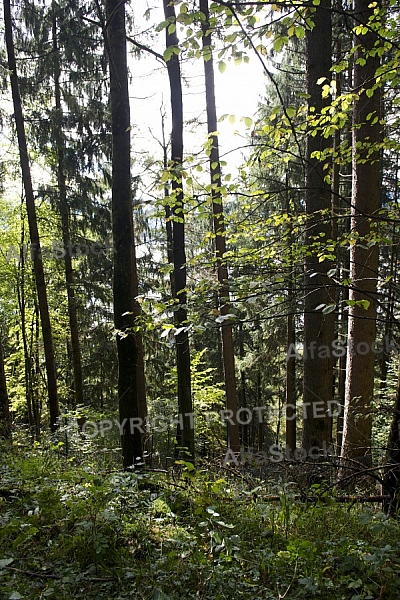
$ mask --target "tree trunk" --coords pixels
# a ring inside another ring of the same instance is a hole
[[[391,465],[391,468],[386,471],[384,477],[384,491],[390,495],[390,500],[384,504],[385,512],[391,514],[398,511],[400,504],[400,363],[399,366],[399,373],[396,393],[394,410],[388,442],[387,464]]]
[[[395,320],[394,312],[395,308],[395,289],[398,266],[398,249],[396,245],[392,245],[388,250],[390,253],[390,268],[389,275],[390,279],[387,291],[387,300],[385,308],[385,317],[384,340],[389,342],[393,337],[393,331]],[[380,360],[380,381],[379,385],[380,396],[383,401],[387,387],[387,378],[390,359],[390,351],[385,342],[383,351]],[[396,234],[396,224],[394,224],[392,231],[392,238],[394,241]]]
[[[83,387],[82,366],[75,294],[74,283],[74,276],[71,255],[69,251],[70,243],[69,210],[67,196],[66,180],[64,166],[64,145],[62,131],[62,123],[63,115],[61,103],[60,72],[60,61],[57,37],[57,24],[55,12],[55,6],[53,2],[53,54],[54,66],[55,100],[56,110],[54,128],[54,137],[56,142],[57,152],[57,178],[61,219],[63,243],[65,272],[72,353],[72,362],[74,379],[74,406],[80,405],[84,404]]]
[[[222,178],[217,131],[217,121],[212,43],[209,20],[209,13],[208,0],[200,0],[200,11],[205,15],[205,19],[202,23],[202,40],[204,65],[208,134],[211,144],[209,158],[210,163],[211,191],[217,267],[217,273],[219,285],[219,311],[221,316],[229,315],[230,309],[229,286],[228,282],[229,274],[225,257],[226,249],[225,222],[223,209],[222,184]],[[240,448],[239,433],[239,425],[237,421],[237,404],[233,331],[231,323],[227,319],[222,322],[221,329],[226,401],[226,408],[232,412],[231,422],[229,426],[229,445],[232,451],[239,452]]]
[[[258,418],[258,450],[264,450],[264,416]],[[262,394],[261,375],[261,371],[259,367],[257,370],[256,391],[257,403],[257,407],[262,407]]]
[[[136,340],[138,356],[137,357],[137,384],[138,404],[139,418],[145,423],[148,415],[145,371],[144,356],[144,348],[142,335],[139,329],[136,333]],[[133,278],[134,308],[134,315],[137,320],[141,314],[141,309],[137,297],[139,293],[138,275],[137,271],[136,252],[136,244],[134,238],[133,257],[133,270],[132,274]],[[143,438],[143,448],[148,454],[149,450],[149,436],[147,433]]]
[[[130,158],[130,114],[126,44],[125,5],[117,0],[106,0],[107,23],[106,27],[110,69],[110,91],[112,134],[112,222],[113,238],[115,246],[113,291],[114,305],[114,322],[117,333],[119,409],[124,469],[133,468],[138,459],[142,459],[142,428],[139,419],[139,407],[137,381],[138,350],[136,334],[134,330],[135,323],[134,256],[134,237]]]
[[[290,451],[294,452],[296,448],[296,427],[297,423],[296,412],[296,361],[294,353],[291,352],[286,361],[285,412],[286,422],[285,437],[286,444]],[[293,298],[294,300],[293,287],[294,267],[291,253],[290,255],[290,270],[289,277],[287,281],[288,288],[287,292],[288,308],[289,313],[287,317],[287,349],[295,348],[296,337]],[[288,175],[286,175],[286,211],[289,216],[290,213],[289,190],[289,182]]]
[[[306,148],[306,190],[305,199],[307,216],[306,243],[309,247],[309,254],[305,262],[304,368],[304,382],[303,400],[305,407],[305,417],[303,423],[303,447],[307,450],[314,445],[322,449],[324,442],[329,444],[331,427],[327,411],[329,407],[328,402],[332,399],[333,375],[332,344],[334,337],[334,314],[323,314],[318,306],[334,304],[335,300],[327,273],[332,266],[330,261],[319,262],[318,252],[323,252],[323,244],[331,238],[331,223],[330,219],[331,201],[331,193],[330,184],[323,179],[326,173],[323,162],[312,156],[314,152],[322,151],[330,146],[331,140],[318,133],[315,137],[308,134]],[[326,77],[330,79],[332,30],[331,23],[330,0],[323,0],[311,15],[315,25],[312,30],[307,30],[307,83],[309,114],[318,117],[328,100],[321,97],[321,86],[316,84],[319,78]],[[320,245],[312,248],[315,238]]]
[[[55,431],[58,425],[59,409],[57,389],[56,371],[52,333],[49,312],[46,286],[40,247],[40,241],[37,223],[35,204],[25,130],[24,120],[21,101],[12,32],[12,22],[10,4],[10,0],[4,0],[4,19],[6,35],[6,42],[12,92],[14,112],[19,148],[21,169],[25,193],[35,278],[41,322],[46,367],[51,431]]]
[[[1,338],[0,334],[0,438],[11,439],[12,436],[11,431],[11,418],[9,408],[9,401],[7,391],[6,374],[5,376],[4,360],[3,347]]]
[[[365,90],[372,87],[375,82],[375,72],[379,65],[379,56],[366,56],[364,52],[372,49],[378,38],[373,31],[368,30],[366,34],[355,38],[356,50],[354,57],[354,89],[358,96],[354,101],[353,116],[353,182],[351,216],[351,231],[358,241],[350,248],[350,271],[351,287],[348,298],[353,302],[366,301],[370,304],[367,309],[359,305],[349,306],[348,339],[352,349],[348,352],[342,457],[355,459],[364,457],[363,461],[369,463],[371,458],[372,401],[373,397],[375,356],[372,350],[376,335],[376,296],[379,249],[377,243],[370,245],[369,241],[374,234],[369,217],[374,217],[380,208],[380,186],[381,182],[379,152],[374,144],[379,143],[381,127],[378,118],[376,123],[372,124],[374,117],[380,117],[380,92],[376,89],[369,98]],[[369,0],[355,0],[354,11],[357,16],[357,23],[367,23],[374,9],[369,7]],[[364,59],[365,64],[358,64],[358,59]],[[368,122],[367,117],[370,113],[374,116]]]
[[[194,430],[192,426],[192,418],[193,408],[191,390],[190,351],[187,328],[187,315],[185,233],[184,212],[184,201],[181,170],[183,158],[183,109],[180,65],[178,56],[174,52],[167,63],[171,95],[172,125],[171,145],[172,183],[173,247],[175,298],[176,305],[174,313],[175,326],[179,332],[175,337],[176,345],[178,384],[178,404],[180,420],[177,429],[177,440],[179,448],[186,448],[190,456],[194,457]],[[168,0],[163,0],[165,19],[175,23],[175,12],[174,5]],[[166,48],[178,47],[178,39],[175,31],[171,32],[167,26],[166,33]]]
[[[29,351],[28,346],[26,324],[25,301],[25,260],[23,247],[24,245],[24,225],[22,220],[20,259],[18,265],[17,285],[16,290],[21,322],[21,332],[24,356],[25,391],[27,407],[29,426],[32,432],[36,429],[36,424],[34,418],[34,414],[32,406],[32,370],[31,365],[32,361],[32,357]]]

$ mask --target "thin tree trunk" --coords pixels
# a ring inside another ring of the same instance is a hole
[[[258,450],[264,450],[264,416],[258,416]],[[257,407],[262,407],[262,394],[261,375],[261,371],[259,367],[257,370],[256,397],[257,395]]]
[[[241,408],[247,408],[246,387],[246,378],[245,373],[243,369],[241,369],[240,374],[240,404]],[[249,445],[248,426],[247,424],[242,424],[241,427],[242,434],[241,437],[241,443],[246,451]],[[244,359],[244,337],[242,324],[240,322],[239,329],[239,355],[240,359]],[[235,451],[239,451],[240,449]]]
[[[138,356],[137,357],[137,384],[138,404],[139,418],[145,423],[148,415],[146,385],[145,371],[144,354],[144,348],[142,335],[139,329],[136,333],[136,340]],[[133,280],[134,306],[134,315],[137,320],[141,314],[141,309],[137,299],[139,293],[139,289],[137,268],[135,239],[134,238],[133,257],[133,270],[132,274]],[[148,454],[149,450],[149,436],[145,435],[143,439],[143,448]]]
[[[184,203],[181,170],[183,158],[183,109],[181,75],[179,59],[174,52],[167,63],[171,95],[172,123],[171,150],[172,171],[173,225],[173,245],[175,297],[176,305],[174,313],[175,326],[179,332],[175,337],[176,343],[178,383],[178,404],[181,422],[177,428],[177,437],[178,447],[186,448],[190,456],[194,457],[194,430],[192,426],[192,418],[193,408],[191,390],[190,351],[187,324],[186,264],[185,243]],[[175,12],[174,5],[168,0],[163,0],[165,19],[171,19],[175,24]],[[171,32],[167,26],[166,33],[166,48],[178,47],[178,39],[175,31]]]
[[[60,61],[57,37],[57,24],[55,12],[55,6],[53,1],[53,50],[56,111],[54,129],[57,151],[57,177],[63,241],[65,274],[67,291],[68,307],[71,340],[73,372],[74,378],[74,406],[81,405],[84,403],[83,387],[82,366],[77,314],[74,284],[74,277],[71,254],[68,250],[70,238],[69,215],[69,210],[67,196],[66,180],[64,166],[65,156],[64,145],[62,133],[62,123],[63,115],[61,103],[60,72]]]
[[[371,457],[372,401],[373,397],[375,356],[372,350],[376,335],[376,297],[379,248],[377,243],[372,245],[368,243],[373,233],[369,216],[373,217],[377,214],[380,204],[380,187],[381,181],[379,152],[374,145],[378,143],[381,135],[379,119],[372,125],[374,117],[380,117],[380,89],[374,91],[370,98],[365,92],[375,84],[375,72],[379,65],[379,57],[365,55],[364,50],[372,50],[377,39],[373,31],[369,30],[366,34],[355,38],[356,49],[354,57],[354,91],[359,94],[354,101],[353,116],[353,183],[351,217],[351,232],[358,238],[356,243],[350,247],[350,277],[352,284],[349,294],[350,302],[368,301],[369,305],[367,309],[359,305],[349,306],[348,339],[352,349],[348,354],[347,367],[345,407],[342,458],[362,459],[369,464]],[[374,9],[369,7],[369,0],[355,0],[354,10],[359,23],[367,23]],[[373,117],[369,122],[366,117],[371,113]]]
[[[34,303],[34,315],[32,320],[31,337],[31,345],[29,350],[30,364],[30,388],[32,403],[32,409],[34,417],[36,439],[39,440],[41,435],[41,422],[42,406],[39,391],[40,369],[40,359],[39,355],[40,337],[39,312],[37,300],[35,298]],[[33,348],[33,339],[35,344]]]
[[[172,214],[170,204],[170,196],[167,182],[164,187],[165,214],[166,218],[167,258],[169,264],[174,265],[173,244]],[[165,171],[168,165],[168,157],[167,153],[168,151],[165,132],[165,116],[163,113],[162,118],[162,137],[163,159],[163,165]],[[175,291],[174,272],[170,270],[170,284],[172,297],[175,297]]]
[[[229,275],[225,257],[226,251],[226,235],[222,191],[222,176],[219,152],[218,136],[216,132],[218,127],[217,122],[214,70],[211,33],[208,0],[200,0],[200,11],[205,15],[205,19],[202,23],[202,41],[204,65],[208,133],[210,142],[210,152],[209,156],[210,166],[212,204],[218,279],[219,285],[219,311],[221,316],[226,316],[230,311],[229,285],[228,281]],[[229,445],[233,452],[240,451],[239,430],[239,425],[237,421],[237,404],[233,330],[232,325],[228,319],[222,322],[221,330],[226,402],[226,408],[232,412],[232,418],[229,427]]]
[[[303,446],[306,450],[313,446],[321,448],[324,442],[330,444],[330,419],[327,413],[328,403],[332,398],[333,369],[332,344],[334,337],[334,314],[323,314],[318,306],[334,304],[335,300],[327,273],[332,266],[330,261],[319,262],[318,251],[323,251],[322,247],[312,248],[316,238],[324,243],[331,238],[331,187],[324,179],[326,173],[323,162],[312,156],[314,152],[322,151],[330,146],[331,140],[320,134],[307,136],[306,153],[306,190],[305,199],[307,216],[306,245],[311,247],[305,262],[305,275],[304,356],[304,385],[303,400],[305,408],[305,417],[303,423]],[[320,115],[323,107],[329,101],[321,97],[321,86],[316,83],[322,77],[330,78],[332,29],[331,24],[330,0],[323,0],[312,15],[315,26],[312,30],[307,30],[307,91],[309,95],[309,114]]]
[[[286,426],[285,435],[287,448],[293,453],[296,448],[296,362],[294,353],[290,353],[290,355],[287,359],[286,364],[285,408]],[[293,291],[293,264],[292,257],[290,254],[290,271],[287,283],[288,286],[287,295],[288,302],[287,302],[289,313],[287,317],[287,349],[295,347],[296,337],[293,300],[294,296]],[[286,174],[286,211],[289,216],[290,208],[288,186],[289,184],[288,177]]]
[[[287,359],[286,370],[286,394],[285,398],[286,406],[286,443],[292,453],[296,448],[296,393],[295,389],[296,375],[296,367],[295,356],[291,356]],[[294,347],[295,343],[295,334],[294,315],[290,313],[287,318],[287,348]],[[291,285],[289,283],[289,296],[292,295]]]
[[[130,156],[130,114],[126,44],[125,5],[117,0],[106,0],[106,10],[107,22],[106,27],[110,69],[110,89],[112,136],[112,221],[113,237],[115,246],[113,291],[114,305],[114,323],[117,330],[118,374],[119,409],[124,469],[132,468],[142,456],[142,429],[139,419],[139,406],[137,382],[138,349],[136,335],[134,331],[135,321],[134,260],[134,238]]]
[[[19,148],[21,169],[25,193],[35,277],[41,322],[46,367],[51,431],[55,431],[58,425],[59,409],[57,389],[56,371],[52,333],[49,312],[46,286],[40,249],[40,241],[37,223],[35,204],[27,146],[24,121],[19,86],[12,32],[12,22],[10,4],[10,0],[4,0],[4,19],[8,60],[8,66],[10,73],[14,112]]]
[[[380,381],[379,385],[381,398],[384,397],[387,386],[387,378],[390,359],[390,350],[389,352],[387,341],[389,342],[392,338],[394,321],[394,316],[395,300],[394,287],[396,284],[396,278],[398,263],[398,249],[396,245],[392,245],[390,249],[390,263],[388,297],[386,304],[384,339],[385,340],[384,347],[380,360]],[[396,225],[393,225],[392,238],[394,241]]]
[[[392,466],[385,472],[384,481],[384,491],[390,495],[390,500],[384,504],[384,508],[387,513],[391,514],[399,510],[400,502],[400,362],[399,365],[399,371],[394,410],[388,442],[388,449],[386,463]]]
[[[337,360],[337,393],[340,403],[340,411],[338,414],[336,422],[336,453],[340,456],[342,440],[344,401],[346,358],[346,353]],[[340,206],[340,166],[338,161],[333,160],[332,169],[332,239],[336,242],[339,235],[339,220],[341,215]],[[334,152],[338,152],[340,148],[341,136],[339,129],[334,132],[333,139],[333,146]],[[336,302],[339,307],[341,306],[341,294],[348,296],[348,287],[341,288],[336,289]],[[341,75],[337,74],[335,79],[337,96],[341,96]],[[339,311],[338,323],[347,322],[347,311],[344,310]],[[337,60],[341,60],[341,41],[337,38]],[[335,389],[332,394],[335,395]]]
[[[32,408],[32,390],[31,367],[32,355],[29,354],[26,330],[25,294],[25,268],[24,245],[24,225],[22,220],[21,240],[20,259],[18,265],[17,288],[16,287],[17,297],[21,321],[21,330],[24,358],[25,390],[27,406],[29,426],[32,432],[34,431],[35,427],[34,414]]]
[[[9,408],[9,401],[7,391],[7,385],[4,364],[4,358],[2,341],[0,336],[0,438],[11,439],[12,435],[11,430],[11,418]]]

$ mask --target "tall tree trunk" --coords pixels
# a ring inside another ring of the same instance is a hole
[[[264,417],[258,416],[258,450],[264,450]],[[262,394],[261,375],[261,371],[259,367],[257,370],[256,389],[257,407],[262,407]]]
[[[286,444],[290,451],[294,452],[296,448],[296,384],[296,361],[294,353],[291,352],[287,358],[286,365],[285,408],[285,416],[286,420],[285,437]],[[288,287],[287,294],[288,303],[287,330],[287,349],[295,347],[296,336],[293,299],[294,299],[293,289],[294,267],[291,253],[290,255],[290,271],[287,283]],[[289,188],[289,182],[288,175],[286,175],[286,211],[289,216],[290,213]]]
[[[106,12],[107,22],[106,27],[110,69],[110,89],[112,136],[112,225],[115,248],[114,259],[113,297],[114,301],[114,324],[118,332],[117,339],[118,365],[118,381],[119,409],[124,469],[132,468],[142,455],[142,429],[140,425],[137,380],[138,348],[136,335],[134,329],[135,324],[134,245],[133,211],[131,181],[130,148],[130,114],[126,44],[125,5],[118,0],[106,0]]]
[[[75,406],[84,404],[81,352],[80,346],[76,304],[72,260],[69,250],[70,233],[69,220],[69,212],[64,164],[65,158],[64,144],[62,130],[62,123],[63,115],[61,103],[60,72],[60,60],[57,36],[57,25],[54,1],[53,4],[53,56],[54,66],[55,100],[56,110],[54,128],[54,137],[56,142],[57,152],[57,178],[61,219],[64,254],[64,261],[68,306],[72,354],[72,361],[74,380],[74,402]]]
[[[387,381],[388,369],[390,361],[390,351],[386,342],[392,340],[394,322],[395,296],[394,290],[396,285],[397,272],[398,268],[398,250],[397,245],[392,245],[389,249],[390,257],[389,286],[387,292],[388,296],[386,304],[384,335],[384,348],[380,360],[380,381],[379,385],[380,391],[380,396],[383,400],[387,387]],[[394,224],[392,231],[392,239],[395,239],[396,224]]]
[[[322,314],[318,306],[334,304],[335,300],[327,273],[332,266],[330,261],[319,262],[318,253],[322,248],[311,248],[317,239],[324,243],[331,239],[331,223],[330,219],[331,201],[331,187],[324,179],[326,173],[323,162],[312,156],[314,152],[322,151],[330,146],[331,140],[321,133],[314,136],[308,134],[306,148],[306,190],[305,199],[307,216],[306,243],[310,248],[305,264],[304,367],[304,383],[303,400],[305,407],[305,417],[303,423],[303,446],[306,450],[313,446],[322,447],[323,443],[330,443],[330,419],[327,413],[329,407],[328,402],[332,399],[333,375],[332,344],[334,337],[334,314]],[[331,25],[331,0],[322,0],[311,16],[315,27],[306,31],[307,43],[307,91],[309,95],[309,115],[318,116],[328,100],[321,97],[321,86],[316,83],[322,76],[330,79],[332,30]]]
[[[384,491],[389,494],[390,499],[384,503],[384,508],[387,513],[391,514],[399,510],[400,502],[400,363],[399,366],[399,371],[393,416],[389,434],[387,458],[386,461],[392,467],[385,472],[384,479]]]
[[[229,276],[227,263],[225,258],[226,250],[225,224],[222,191],[222,177],[217,130],[217,118],[215,94],[215,84],[212,45],[208,0],[200,0],[200,11],[206,16],[202,23],[202,39],[204,66],[206,98],[207,120],[209,140],[211,144],[209,157],[210,167],[212,205],[218,280],[219,284],[219,310],[221,317],[230,313],[229,285],[228,280]],[[221,327],[222,345],[226,401],[226,408],[232,412],[232,418],[229,427],[229,445],[232,451],[239,452],[240,448],[239,433],[239,425],[237,421],[237,405],[233,329],[229,320],[224,320]],[[246,425],[243,430],[247,434]]]
[[[337,211],[338,218],[343,217],[343,231],[345,235],[349,235],[351,226],[348,211],[348,206],[340,208],[340,194],[347,198],[351,196],[351,180],[352,164],[343,165],[344,179],[340,182],[341,172],[340,166],[335,164],[333,176],[333,192],[335,196],[333,203],[334,218]],[[338,400],[340,404],[336,425],[336,452],[337,456],[341,456],[341,452],[343,437],[343,428],[345,404],[345,388],[347,365],[347,346],[344,346],[338,364]],[[342,286],[338,291],[340,306],[338,320],[339,327],[339,332],[342,336],[342,341],[347,340],[348,322],[348,305],[346,301],[349,299],[349,290],[348,286]],[[350,255],[348,247],[337,249],[341,271],[338,278],[342,281],[349,278],[350,268]],[[353,87],[353,57],[349,62],[345,79],[349,87]],[[350,146],[352,142],[352,135],[351,128],[347,128],[344,134]],[[341,75],[339,74],[336,79],[337,83],[337,95],[342,94]],[[335,134],[335,150],[340,142],[340,132]],[[341,57],[341,47],[338,40],[338,61]],[[339,235],[339,221],[336,230]],[[340,10],[341,4],[339,0],[338,7]]]
[[[166,219],[166,231],[167,253],[167,260],[170,265],[174,265],[173,242],[172,214],[171,210],[169,188],[167,181],[164,186],[165,215]],[[165,131],[165,115],[163,112],[162,117],[162,138],[163,160],[163,166],[164,170],[167,170],[168,164],[168,148]],[[171,270],[169,275],[171,292],[172,297],[175,297],[175,293],[174,272]]]
[[[39,392],[40,370],[40,354],[39,356],[40,338],[39,309],[36,298],[34,301],[34,314],[32,318],[31,335],[31,342],[29,350],[30,384],[30,389],[32,404],[32,409],[34,417],[36,439],[39,440],[41,435],[41,421],[42,407],[41,398]]]
[[[140,329],[136,333],[136,340],[138,356],[137,357],[137,382],[138,408],[139,418],[145,423],[148,415],[147,402],[146,380],[145,375],[144,350],[143,339]],[[136,255],[136,244],[134,238],[133,257],[133,282],[134,304],[134,315],[137,320],[141,314],[141,309],[137,299],[139,292],[139,288]],[[149,436],[147,433],[143,438],[143,448],[148,454],[149,450]]]
[[[6,374],[5,376],[4,360],[3,347],[1,338],[0,334],[0,438],[11,439],[12,436],[11,431],[11,418],[9,408],[9,401],[7,391]]]
[[[183,109],[181,75],[179,57],[174,52],[167,62],[167,66],[171,95],[172,125],[171,146],[172,178],[172,194],[174,278],[176,307],[174,313],[175,326],[180,332],[175,336],[176,342],[177,368],[178,378],[178,404],[181,422],[183,426],[177,425],[177,437],[178,447],[187,448],[190,455],[194,458],[194,432],[191,415],[193,409],[191,389],[190,354],[189,340],[187,328],[186,262],[185,243],[184,201],[181,170],[183,158]],[[168,0],[163,0],[165,19],[175,23],[175,12],[174,5]],[[178,47],[178,39],[175,31],[171,32],[167,26],[166,33],[166,48]]]
[[[4,17],[8,63],[10,74],[15,120],[19,147],[20,161],[26,201],[35,278],[40,313],[46,368],[51,431],[57,429],[57,422],[59,415],[59,409],[57,389],[56,371],[52,333],[49,312],[46,286],[40,247],[40,241],[37,223],[35,204],[27,146],[24,121],[19,86],[12,32],[12,22],[10,4],[10,0],[4,0]]]
[[[376,335],[376,297],[379,248],[377,244],[369,244],[373,231],[369,217],[374,218],[380,207],[380,187],[381,181],[379,153],[375,145],[380,141],[380,125],[378,119],[372,124],[374,117],[380,117],[380,94],[379,89],[372,92],[369,98],[366,92],[375,84],[375,72],[379,65],[379,55],[369,56],[364,53],[371,50],[378,38],[369,28],[367,33],[355,38],[356,51],[354,57],[354,90],[358,95],[354,101],[353,116],[353,182],[351,216],[351,233],[359,239],[350,248],[350,278],[352,283],[348,298],[354,302],[366,301],[370,304],[367,309],[359,305],[349,306],[348,339],[353,351],[348,352],[346,383],[346,389],[342,457],[354,459],[363,457],[368,464],[371,457],[372,401],[373,397],[375,356],[372,350]],[[366,24],[374,9],[369,7],[369,0],[355,0],[354,11],[357,16],[357,23]],[[366,120],[370,112],[373,116],[371,120]]]
[[[17,285],[16,287],[18,304],[21,322],[21,332],[24,356],[25,391],[27,407],[29,426],[32,432],[36,429],[36,424],[34,418],[34,414],[32,406],[32,370],[31,366],[32,360],[32,354],[29,353],[27,337],[25,303],[25,268],[24,245],[25,241],[24,228],[24,223],[22,219],[21,241],[20,258],[18,265]]]
[[[241,408],[247,408],[246,387],[246,377],[244,369],[240,369],[240,387],[239,391],[240,397],[240,404]],[[248,424],[245,423],[241,425],[241,443],[246,451],[249,445],[249,435]],[[239,329],[239,356],[241,360],[244,358],[244,334],[242,325],[240,322]],[[230,446],[233,451],[241,451],[239,446],[239,450],[235,450]]]

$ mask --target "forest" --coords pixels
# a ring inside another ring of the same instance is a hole
[[[398,273],[400,221],[400,6],[397,0],[135,0],[3,0],[0,45],[0,594],[1,598],[184,600],[262,599],[397,600],[400,587],[400,298]]]

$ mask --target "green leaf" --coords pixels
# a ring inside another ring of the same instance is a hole
[[[364,308],[365,310],[369,310],[368,309],[370,305],[370,301],[369,301],[365,299],[363,300],[357,301],[357,305],[358,304]]]
[[[221,73],[224,73],[226,70],[226,63],[224,61],[220,61],[218,65],[218,68]]]
[[[286,113],[289,118],[293,118],[295,116],[296,112],[296,111],[295,107],[287,107],[286,109]]]
[[[173,54],[173,46],[169,46],[171,47],[166,48],[164,52],[163,53],[163,57],[166,62],[168,62],[171,58]]]
[[[280,36],[276,38],[273,43],[273,47],[276,52],[280,52],[282,48],[283,44],[283,40]]]

